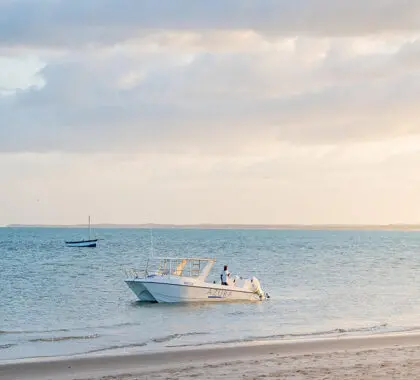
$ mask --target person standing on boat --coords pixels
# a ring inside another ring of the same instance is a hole
[[[221,284],[224,285],[228,285],[228,281],[230,276],[230,272],[228,270],[228,266],[226,265],[225,264],[224,269],[221,275]]]

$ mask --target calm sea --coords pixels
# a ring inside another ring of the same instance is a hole
[[[260,279],[264,289],[270,293],[272,299],[259,303],[218,303],[183,305],[140,304],[124,282],[124,268],[141,267],[150,253],[150,231],[141,229],[98,229],[95,234],[102,239],[96,249],[66,248],[63,241],[86,236],[86,230],[50,228],[0,228],[0,360],[46,356],[157,350],[268,339],[308,339],[321,336],[373,334],[391,331],[411,331],[420,328],[420,288],[418,279],[420,270],[420,232],[226,230],[205,230],[157,229],[153,231],[155,255],[216,257],[217,261],[210,280],[218,280],[223,264],[228,264],[231,272],[245,276],[255,275]]]

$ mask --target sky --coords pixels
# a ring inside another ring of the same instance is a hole
[[[0,168],[3,178],[0,188],[0,224],[64,224],[85,223],[89,214],[93,223],[122,223],[351,224],[420,223],[420,2],[416,0],[211,0],[141,0],[0,0]]]

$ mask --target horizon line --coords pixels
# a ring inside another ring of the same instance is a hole
[[[165,223],[98,223],[90,225],[91,227],[98,228],[149,228],[198,229],[276,229],[280,230],[295,229],[358,229],[391,229],[420,230],[420,223],[396,223],[382,224],[332,223],[301,224],[297,223],[267,224],[213,223],[197,223],[187,224]],[[87,227],[87,224],[28,224],[14,223],[5,225],[2,227],[11,228],[76,228]]]

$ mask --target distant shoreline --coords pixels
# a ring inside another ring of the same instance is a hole
[[[199,229],[236,230],[350,230],[405,231],[420,231],[420,224],[398,224],[378,225],[338,224],[316,224],[312,225],[298,224],[285,224],[271,225],[257,224],[253,225],[247,224],[164,224],[106,224],[95,224],[91,226],[94,228],[119,228],[148,229],[152,228],[159,229]],[[5,226],[8,228],[85,228],[87,224],[65,225],[53,225],[31,224],[10,224]]]

